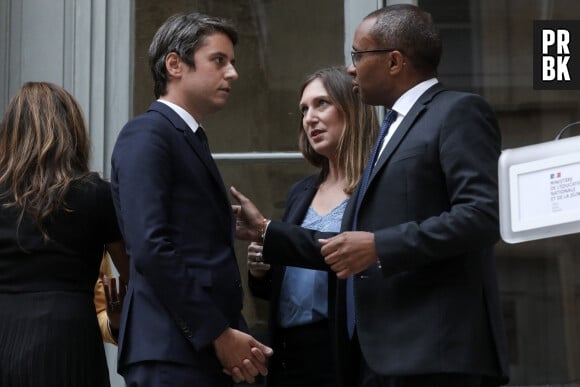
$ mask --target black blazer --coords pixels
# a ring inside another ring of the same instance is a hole
[[[506,343],[500,307],[493,248],[499,237],[497,182],[497,163],[500,151],[500,133],[494,113],[487,103],[477,95],[448,91],[437,83],[422,95],[401,123],[378,160],[360,208],[357,229],[373,232],[382,270],[376,264],[354,278],[355,300],[360,350],[371,368],[381,375],[410,375],[434,373],[468,373],[488,376],[488,386],[508,382],[508,367]],[[266,260],[307,267],[325,267],[317,240],[321,234],[277,222],[270,222],[263,251]],[[355,192],[343,218],[343,231],[352,229],[354,206],[359,192]]]
[[[279,301],[285,266],[273,264],[271,269],[265,277],[259,278],[248,275],[248,281],[250,290],[254,296],[270,301],[270,318],[269,325],[270,339],[274,346],[274,354],[270,362],[276,362],[276,348],[279,337],[279,325],[277,321],[279,310]],[[294,184],[287,194],[285,210],[282,221],[294,225],[301,225],[317,191],[318,175],[312,175]],[[347,334],[343,327],[339,328],[336,323],[337,309],[337,281],[336,277],[332,272],[329,276],[328,291],[329,325],[330,335],[334,338],[332,352],[328,354],[335,357],[335,364],[339,363],[338,356],[343,354],[336,345],[339,339],[342,343],[341,348],[346,344]],[[275,370],[270,367],[268,379],[273,378]],[[344,376],[337,375],[338,380],[344,380]],[[345,316],[342,309],[341,314]],[[328,267],[323,268],[328,271]]]
[[[239,329],[245,327],[242,317],[242,290],[239,270],[234,250],[235,223],[227,193],[215,163],[199,139],[180,117],[164,103],[154,102],[147,112],[128,122],[120,133],[112,155],[112,191],[120,225],[130,257],[130,280],[121,322],[119,342],[119,369],[139,361],[156,361],[173,362],[204,368],[212,372],[221,372],[221,367],[214,353],[212,343],[228,326]]]

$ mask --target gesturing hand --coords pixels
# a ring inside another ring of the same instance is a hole
[[[234,187],[230,187],[230,192],[239,204],[240,205],[233,205],[232,208],[236,216],[236,238],[241,240],[261,242],[264,217],[252,201],[239,192]]]
[[[322,245],[321,254],[325,257],[325,261],[336,274],[338,278],[344,279],[352,275],[357,274],[365,270],[372,264],[378,260],[373,233],[357,231],[351,232],[344,232],[328,239],[318,239]]]

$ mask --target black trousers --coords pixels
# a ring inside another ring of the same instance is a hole
[[[222,373],[210,372],[206,370],[168,362],[144,361],[146,362],[135,363],[120,371],[124,378],[127,387],[189,387],[193,386],[220,387],[229,387],[233,385],[232,378]]]
[[[479,375],[457,374],[430,374],[420,375],[398,376],[390,376],[380,375],[372,371],[361,355],[361,371],[359,379],[358,387],[481,387],[483,378]]]
[[[280,328],[278,338],[274,345],[274,356],[272,360],[268,386],[273,387],[337,387],[337,373],[333,354],[331,348],[328,319],[310,324],[289,328]]]

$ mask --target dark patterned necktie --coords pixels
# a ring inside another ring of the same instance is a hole
[[[200,141],[204,148],[205,149],[209,152],[210,152],[209,147],[208,140],[206,135],[202,127],[200,126],[199,126],[195,133],[198,137]]]
[[[391,125],[395,120],[397,116],[397,112],[391,109],[385,116],[380,129],[379,134],[361,178],[360,186],[355,209],[355,214],[353,218],[352,230],[356,230],[358,218],[358,212],[363,198],[369,184],[371,174],[382,145]]]
[[[384,118],[376,141],[362,176],[353,219],[352,230],[356,232],[357,226],[359,209],[362,202],[362,199],[367,190],[370,179],[371,173],[385,138],[391,125],[395,120],[397,116],[397,112],[391,109]],[[353,276],[351,276],[346,279],[346,303],[347,325],[349,337],[353,338],[355,323],[355,315],[354,292]]]

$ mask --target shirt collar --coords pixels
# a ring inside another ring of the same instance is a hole
[[[392,108],[394,110],[398,113],[399,116],[406,116],[412,107],[424,92],[434,85],[438,82],[437,78],[432,78],[419,83],[407,91],[397,99]]]
[[[200,126],[191,114],[184,109],[178,105],[163,99],[158,99],[157,101],[162,103],[166,105],[171,108],[174,112],[180,116],[194,133],[195,133]]]

